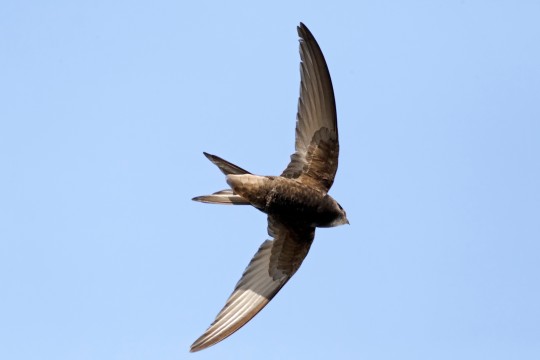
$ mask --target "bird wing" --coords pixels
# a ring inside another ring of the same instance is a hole
[[[332,186],[337,169],[339,148],[336,108],[334,94],[330,75],[322,52],[315,39],[309,30],[303,23],[297,28],[300,39],[301,73],[300,98],[299,96],[296,129],[295,153],[291,155],[291,161],[282,174],[284,177],[297,179],[301,182],[326,192]]]
[[[213,345],[229,336],[239,329],[255,316],[259,311],[263,309],[295,273],[298,269],[308,252],[314,237],[315,229],[311,227],[297,228],[289,227],[268,216],[268,234],[275,239],[264,241],[255,255],[250,262],[225,305],[209,328],[191,345],[191,352],[199,351]]]

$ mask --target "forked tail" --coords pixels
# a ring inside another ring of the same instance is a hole
[[[210,195],[199,196],[192,199],[192,200],[205,203],[231,205],[251,205],[248,201],[242,197],[233,193],[232,189],[226,189],[214,193]],[[250,174],[249,172],[217,156],[204,152],[205,156],[220,169],[222,173],[226,175],[233,174],[237,175],[246,174]]]

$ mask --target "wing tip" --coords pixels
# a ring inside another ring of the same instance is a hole
[[[205,333],[195,340],[191,346],[189,352],[192,353],[200,351],[215,345],[234,333],[237,329],[233,330],[233,331],[228,333],[216,336],[216,334],[212,335],[209,331],[212,327],[211,324],[210,328],[205,331]]]
[[[297,27],[297,31],[300,38],[305,41],[305,40],[312,39],[314,38],[311,32],[307,26],[302,22],[301,21]]]
[[[194,353],[202,350],[206,348],[208,346],[201,346],[200,344],[196,344],[196,342],[192,344],[189,351],[190,353]]]
[[[215,341],[208,341],[211,340],[208,336],[208,329],[204,334],[197,338],[192,344],[189,351],[192,353],[200,351],[205,349],[215,344],[217,342]]]

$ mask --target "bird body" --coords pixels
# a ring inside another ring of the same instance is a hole
[[[249,174],[241,175],[227,175],[227,183],[231,186],[232,191],[248,201],[251,205],[265,213],[275,217],[285,223],[293,225],[308,225],[314,227],[330,227],[345,224],[347,220],[338,203],[329,195],[319,190],[304,184],[296,180],[277,176],[260,176]]]
[[[314,238],[316,227],[331,227],[349,223],[344,210],[328,193],[337,171],[339,147],[336,110],[331,78],[323,55],[314,37],[302,22],[299,27],[301,66],[301,82],[297,116],[295,150],[287,167],[280,176],[261,176],[252,174],[246,170],[215,155],[203,154],[224,173],[230,188],[207,195],[195,197],[193,200],[205,203],[232,205],[250,205],[267,214],[268,223],[267,232],[272,239],[264,241],[248,265],[223,308],[208,329],[191,346],[191,352],[202,350],[228,337],[252,319],[279,291],[296,272],[307,255]]]

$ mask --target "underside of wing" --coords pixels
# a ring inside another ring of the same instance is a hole
[[[265,307],[268,303],[297,271],[308,252],[314,236],[314,228],[304,228],[300,229],[287,227],[275,221],[269,217],[269,225],[268,232],[275,240],[267,240],[262,244],[244,272],[235,289],[214,321],[204,334],[195,341],[191,347],[192,352],[199,351],[215,344],[231,335],[255,316],[259,311]]]
[[[337,170],[339,149],[336,108],[334,94],[330,75],[322,52],[315,39],[307,27],[301,23],[297,30],[300,38],[301,72],[301,81],[296,128],[295,152],[291,157],[291,161],[281,176],[298,179],[302,182],[326,191],[331,187]]]

